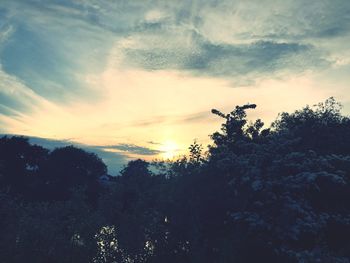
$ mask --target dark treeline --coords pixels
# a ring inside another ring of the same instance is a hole
[[[88,263],[133,263],[143,262],[158,263],[182,263],[309,262],[350,263],[350,119],[340,113],[341,106],[331,98],[313,107],[306,107],[293,113],[281,113],[269,128],[264,128],[263,121],[248,122],[246,112],[255,108],[254,104],[238,106],[227,115],[215,109],[211,112],[224,120],[220,130],[211,135],[212,143],[206,150],[195,141],[189,148],[189,155],[172,162],[159,161],[151,163],[141,160],[130,161],[117,177],[106,176],[106,165],[95,155],[71,146],[50,151],[39,146],[30,144],[25,137],[0,137],[0,262],[7,263],[33,262],[38,263]]]

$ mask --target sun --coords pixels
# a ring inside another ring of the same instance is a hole
[[[179,149],[178,144],[173,141],[169,140],[165,142],[164,142],[160,148],[160,149],[162,152],[162,154],[161,154],[164,159],[172,159],[176,156]]]

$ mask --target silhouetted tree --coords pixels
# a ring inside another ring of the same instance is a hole
[[[39,172],[43,165],[46,161],[48,156],[48,150],[36,145],[30,145],[27,138],[15,136],[13,137],[9,137],[5,136],[5,137],[0,138],[0,189],[8,193],[27,196],[25,197],[30,198],[35,195],[36,187],[39,182]]]
[[[93,262],[202,263],[235,262],[239,263],[272,262],[311,262],[350,263],[350,120],[340,113],[341,106],[331,97],[323,103],[290,113],[282,113],[270,127],[265,129],[262,120],[248,121],[246,111],[257,108],[255,104],[238,105],[229,115],[216,110],[211,111],[223,119],[221,130],[211,135],[213,142],[208,148],[208,153],[203,155],[202,146],[195,141],[189,148],[189,155],[176,160],[150,163],[141,159],[130,161],[115,179],[101,187],[97,179],[106,173],[106,167],[97,156],[72,146],[56,149],[51,152],[38,146],[30,145],[27,139],[20,137],[4,137],[0,139],[0,250],[0,262],[17,263],[30,260],[34,262]]]
[[[50,153],[44,168],[45,186],[47,193],[51,195],[52,198],[60,200],[68,198],[71,190],[77,187],[87,187],[87,193],[90,197],[95,199],[99,189],[98,178],[107,173],[106,165],[103,162],[97,155],[72,146],[68,146],[61,148],[57,148]]]
[[[349,154],[350,138],[348,135],[350,132],[350,118],[340,115],[341,105],[332,97],[323,102],[313,107],[307,106],[301,110],[296,111],[293,113],[281,113],[276,121],[272,124],[275,134],[281,136],[285,140],[292,138],[296,140],[294,147],[295,148],[302,151],[307,150],[312,150],[324,154]]]

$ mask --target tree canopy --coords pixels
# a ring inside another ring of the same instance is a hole
[[[215,109],[211,112],[224,120],[219,131],[211,134],[212,144],[206,149],[196,141],[189,147],[189,155],[173,161],[156,161],[151,163],[140,159],[130,161],[121,172],[106,184],[99,183],[98,178],[106,173],[106,167],[101,159],[95,155],[70,146],[50,151],[36,145],[32,145],[23,137],[0,137],[0,227],[2,231],[0,238],[0,262],[22,262],[30,259],[34,262],[117,262],[141,262],[160,263],[167,262],[210,263],[235,262],[239,263],[262,262],[328,262],[340,263],[350,262],[350,119],[341,114],[341,105],[333,97],[315,106],[307,106],[292,113],[281,113],[267,129],[262,120],[251,121],[247,120],[247,111],[256,109],[255,103],[235,107],[228,115]]]

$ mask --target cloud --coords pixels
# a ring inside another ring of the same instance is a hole
[[[40,106],[45,99],[42,98],[36,94],[24,84],[19,80],[15,77],[8,74],[2,70],[1,63],[0,66],[0,114],[17,116],[24,112],[29,113],[36,107],[34,106]]]
[[[102,57],[107,57],[106,52],[112,44],[111,38],[115,38],[101,27],[93,26],[84,15],[85,11],[68,6],[56,4],[44,4],[40,1],[11,1],[4,3],[0,3],[0,8],[4,14],[6,23],[0,26],[0,61],[3,71],[10,75],[14,76],[36,93],[51,101],[62,104],[67,104],[77,100],[92,101],[97,101],[103,97],[103,93],[97,91],[82,81],[81,77],[90,72],[97,72],[102,69],[105,63]]]
[[[6,14],[6,23],[13,28],[11,39],[2,49],[1,61],[6,72],[16,76],[26,83],[29,88],[53,101],[66,102],[76,98],[96,100],[105,94],[89,88],[79,77],[84,74],[103,70],[115,51],[109,52],[114,46],[118,51],[115,66],[152,70],[180,70],[192,74],[234,79],[236,83],[253,83],[257,79],[299,73],[308,70],[322,69],[329,66],[334,62],[333,58],[334,46],[342,37],[349,36],[350,22],[350,5],[347,0],[325,1],[318,3],[300,0],[295,1],[289,0],[277,3],[271,0],[266,1],[262,6],[260,1],[229,1],[199,0],[177,3],[150,1],[103,1],[88,0],[43,2],[39,0],[21,1],[4,1],[0,6],[2,13]],[[332,44],[320,44],[320,39],[325,39]]]
[[[146,143],[153,145],[158,145],[158,146],[163,144],[159,143],[161,142],[149,141]]]
[[[102,146],[99,148],[105,149],[109,149],[116,150],[128,153],[140,155],[156,155],[162,153],[162,151],[149,148],[140,146],[133,144],[117,144],[119,145],[114,145]]]
[[[110,123],[102,125],[103,128],[121,128],[119,129],[126,128],[143,128],[150,127],[158,125],[167,125],[186,124],[190,123],[192,124],[200,122],[211,122],[212,120],[210,110],[204,111],[194,113],[177,115],[172,115],[154,116],[150,118],[146,119],[141,119],[133,122],[125,123],[123,126],[119,123]],[[147,143],[153,144],[157,144],[156,142],[150,141]]]
[[[200,112],[183,116],[176,121],[179,123],[187,123],[204,122],[209,122],[213,120],[212,115],[209,109],[208,111]]]
[[[18,25],[12,34],[11,39],[6,42],[2,49],[2,64],[3,70],[9,74],[17,76],[20,79],[35,92],[47,98],[57,100],[62,100],[66,94],[65,90],[67,86],[76,85],[72,74],[69,73],[74,71],[63,58],[62,54],[51,45],[50,40],[41,37],[40,35],[33,31],[28,29],[25,25]],[[75,92],[75,90],[71,90],[71,94]]]
[[[186,11],[182,8],[168,7],[164,12],[169,15],[150,23],[146,12],[146,17],[137,25],[143,25],[141,31],[130,29],[130,37],[121,39],[115,48],[119,52],[116,56],[116,64],[123,68],[137,68],[151,71],[158,70],[176,70],[188,72],[195,75],[228,78],[237,84],[249,85],[262,78],[278,78],[285,75],[298,74],[308,70],[322,70],[328,68],[335,62],[330,54],[336,52],[332,47],[320,44],[319,38],[326,38],[337,43],[339,37],[347,37],[350,26],[348,15],[344,10],[350,10],[350,5],[342,1],[340,7],[334,8],[328,2],[315,6],[302,1],[288,1],[284,4],[276,4],[269,1],[268,7],[275,6],[271,11],[255,1],[250,4],[240,3],[236,4],[225,1],[220,4],[213,1],[193,1],[195,6]],[[320,22],[319,17],[323,17],[325,22]]]

